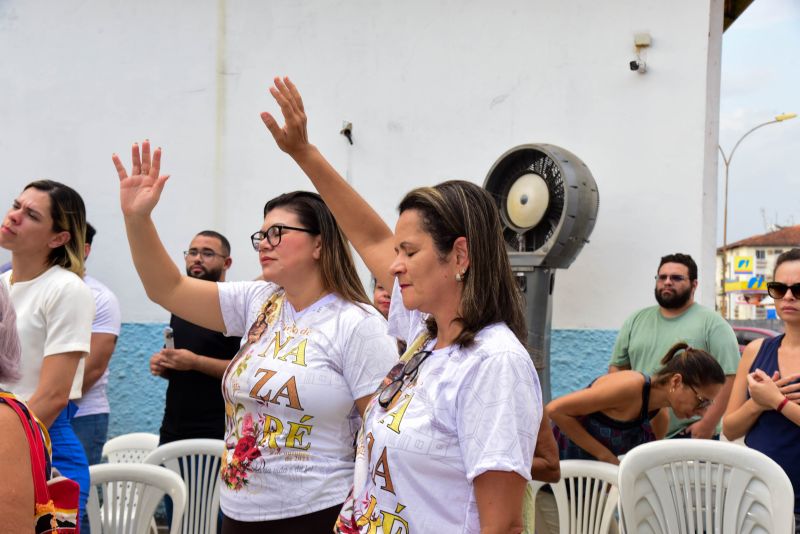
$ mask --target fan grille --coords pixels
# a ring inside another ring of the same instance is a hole
[[[527,252],[539,249],[551,239],[560,221],[564,207],[565,192],[563,178],[559,166],[550,158],[539,151],[529,151],[520,154],[509,166],[506,172],[515,178],[507,182],[511,184],[518,178],[527,174],[535,174],[541,177],[547,185],[549,196],[548,207],[541,221],[532,229],[520,229],[513,226],[504,212],[506,227],[503,232],[506,242],[511,249],[518,252]]]

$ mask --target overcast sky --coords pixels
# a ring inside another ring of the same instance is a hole
[[[784,112],[800,113],[800,0],[755,0],[723,35],[720,125],[720,143],[726,154],[747,130]],[[738,148],[731,162],[729,176],[728,243],[765,232],[763,209],[768,223],[800,224],[800,117],[792,120],[766,126],[749,135]],[[723,222],[724,165],[720,156],[719,169],[719,206],[718,243],[722,244]]]

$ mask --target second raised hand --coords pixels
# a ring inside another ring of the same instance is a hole
[[[310,146],[307,128],[307,119],[301,95],[295,86],[288,77],[283,78],[275,77],[274,86],[270,88],[270,92],[280,107],[285,123],[282,128],[270,113],[266,112],[261,113],[262,120],[272,135],[276,143],[281,150],[293,157],[297,156]]]
[[[150,144],[149,140],[144,140],[141,146],[141,156],[139,144],[134,143],[131,152],[131,172],[129,176],[118,154],[113,154],[112,159],[118,174],[120,185],[120,201],[123,214],[127,216],[149,215],[159,200],[165,184],[169,177],[168,175],[160,175],[161,148],[156,148],[151,156]]]

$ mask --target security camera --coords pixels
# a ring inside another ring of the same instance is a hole
[[[631,71],[638,72],[642,74],[646,72],[646,63],[638,59],[629,62],[629,67]]]

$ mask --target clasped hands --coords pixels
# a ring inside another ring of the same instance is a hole
[[[152,355],[150,361],[150,370],[152,375],[157,376],[165,376],[168,370],[185,371],[193,370],[198,356],[194,353],[186,349],[169,349],[165,348],[160,351]]]
[[[776,409],[780,405],[784,398],[796,404],[800,404],[800,383],[795,383],[796,380],[800,379],[800,374],[796,374],[781,378],[779,372],[776,370],[772,377],[768,376],[762,369],[757,369],[747,375],[748,388],[750,395],[753,400],[763,411]]]

